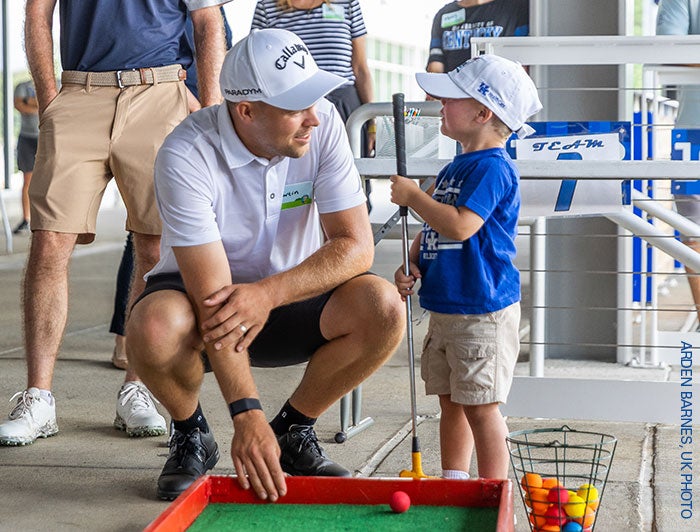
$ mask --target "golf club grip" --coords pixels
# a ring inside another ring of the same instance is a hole
[[[404,112],[405,102],[403,93],[395,93],[392,97],[392,103],[394,122],[395,141],[396,151],[397,174],[405,177],[407,173],[406,158],[405,131],[405,123]],[[400,206],[400,216],[407,216],[409,209],[405,206]]]

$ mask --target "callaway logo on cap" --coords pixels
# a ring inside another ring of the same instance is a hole
[[[346,83],[346,79],[326,71],[319,69],[305,44],[297,35],[286,30],[276,29],[253,29],[249,35],[240,41],[227,53],[222,66],[220,77],[220,87],[225,99],[232,102],[245,101],[261,101],[273,106],[288,110],[301,110],[310,107],[317,101],[336,88]]]

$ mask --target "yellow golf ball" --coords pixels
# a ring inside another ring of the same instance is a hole
[[[577,495],[580,497],[595,510],[598,506],[599,494],[597,489],[591,484],[586,483],[586,484],[581,485],[577,491]]]
[[[580,517],[584,516],[586,507],[586,503],[584,499],[577,495],[571,495],[567,503],[563,504],[563,508],[567,516],[574,518]]]

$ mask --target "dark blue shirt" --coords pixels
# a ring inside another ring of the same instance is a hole
[[[443,64],[445,72],[449,72],[471,57],[471,37],[480,37],[526,36],[529,32],[529,0],[492,0],[486,3],[463,7],[456,1],[451,2],[439,10],[433,20],[428,63],[439,62]]]
[[[60,0],[60,47],[63,70],[102,71],[154,67],[175,64],[188,68],[193,61],[193,55],[190,47],[184,46],[188,4],[193,2],[181,0]],[[223,2],[214,0],[196,3],[199,8],[203,4],[216,5]]]

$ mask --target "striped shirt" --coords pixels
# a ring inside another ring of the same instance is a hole
[[[328,4],[324,2],[319,6],[309,10],[287,10],[278,7],[276,0],[258,0],[250,29],[276,28],[288,30],[295,33],[303,40],[319,67],[343,77],[354,83],[355,79],[352,67],[352,40],[367,35],[359,0],[335,0]]]

